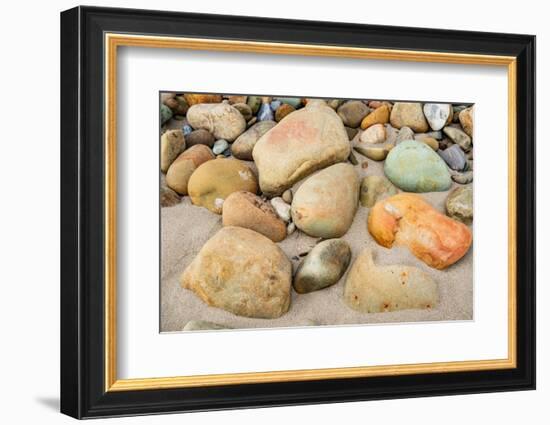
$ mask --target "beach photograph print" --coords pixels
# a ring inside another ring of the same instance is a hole
[[[311,327],[466,320],[473,320],[473,104],[466,102],[432,103],[427,99],[338,99],[270,94],[193,93],[184,91],[159,93],[160,241],[160,332],[225,331],[240,329]]]

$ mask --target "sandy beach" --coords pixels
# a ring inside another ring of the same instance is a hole
[[[205,242],[222,227],[222,217],[202,207],[192,205],[189,197],[184,197],[178,205],[161,208],[161,332],[179,332],[189,320],[204,320],[239,329],[305,326],[328,326],[373,323],[466,320],[473,319],[473,257],[471,248],[461,260],[442,271],[431,268],[418,259],[405,247],[395,247],[388,249],[378,245],[369,233],[366,224],[369,208],[359,206],[351,227],[343,237],[350,245],[352,250],[352,263],[366,246],[372,250],[375,263],[379,265],[397,264],[418,267],[430,275],[438,283],[440,300],[437,306],[429,310],[406,310],[391,312],[365,314],[351,309],[343,302],[343,290],[347,273],[333,286],[306,294],[298,294],[292,289],[290,311],[276,319],[258,319],[237,316],[221,309],[208,306],[191,291],[182,288],[179,281],[181,274],[198,253]],[[298,230],[278,244],[292,262],[294,271],[302,259],[299,255],[309,251],[319,241]],[[383,163],[367,159],[356,153],[359,164],[354,167],[360,177],[371,175],[383,175]],[[445,212],[444,204],[449,192],[459,185],[454,183],[449,191],[419,194],[441,212]],[[361,164],[368,160],[368,166],[365,170]],[[293,187],[294,191],[303,182],[299,182]],[[250,167],[254,169],[254,164],[249,162]]]

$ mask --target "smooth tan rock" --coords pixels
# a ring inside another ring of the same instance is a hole
[[[232,145],[231,148],[232,153],[236,158],[244,160],[252,160],[252,153],[255,145],[260,138],[268,131],[276,125],[276,122],[272,121],[260,121],[253,125],[236,139]]]
[[[439,147],[439,142],[435,139],[431,137],[421,137],[417,140],[424,143],[431,147],[434,151],[438,151]]]
[[[160,147],[160,167],[162,172],[166,173],[168,169],[172,163],[176,158],[186,147],[184,135],[182,130],[168,130],[161,136]]]
[[[216,139],[223,139],[232,142],[246,129],[246,122],[242,114],[235,108],[227,103],[214,103],[212,104],[197,104],[190,107],[187,113],[187,119],[190,125],[195,129],[204,129],[213,134]]]
[[[251,109],[250,106],[245,103],[239,103],[232,105],[232,106],[239,111],[245,120],[246,121],[250,120],[252,118],[253,114]]]
[[[368,144],[376,144],[384,142],[386,139],[387,134],[385,126],[382,124],[375,124],[363,131],[360,137],[360,142]]]
[[[166,182],[169,187],[181,195],[187,195],[187,189],[189,180],[193,172],[203,163],[214,158],[212,151],[206,145],[195,145],[180,154],[170,166],[166,175]]]
[[[290,294],[292,266],[282,250],[268,238],[250,229],[229,226],[224,227],[205,243],[197,256],[186,269],[181,278],[182,287],[191,290],[208,305],[219,308],[240,316],[271,319],[279,317],[289,310],[290,302]]]
[[[373,160],[378,161],[383,161],[387,156],[390,150],[392,150],[387,147],[381,147],[367,146],[364,145],[360,146],[355,146],[354,148],[357,152],[366,157]]]
[[[190,106],[198,104],[209,103],[218,103],[222,102],[222,95],[196,94],[184,94],[184,98]]]
[[[461,125],[464,131],[468,136],[473,137],[473,107],[469,107],[461,111],[458,116]]]
[[[364,118],[361,123],[361,128],[366,129],[376,124],[385,124],[389,122],[390,114],[390,108],[387,104],[382,104]]]
[[[453,142],[461,147],[464,151],[468,151],[471,149],[472,141],[470,136],[460,129],[454,127],[448,126],[444,127],[443,131]]]
[[[414,103],[396,102],[393,107],[390,116],[390,121],[393,127],[400,129],[404,126],[411,128],[415,132],[425,132],[429,130],[429,126],[424,115],[421,103]]]
[[[302,294],[322,289],[328,287],[337,283],[346,271],[351,258],[351,249],[348,243],[342,239],[329,239],[321,242],[314,246],[299,266],[294,277],[293,284],[295,291]]]
[[[361,181],[360,198],[360,202],[362,206],[370,208],[374,206],[376,202],[398,193],[397,189],[386,177],[375,175],[365,176]]]
[[[224,226],[236,226],[250,229],[262,234],[275,242],[282,241],[286,236],[286,223],[280,219],[276,212],[269,202],[263,200],[258,196],[252,193],[244,191],[235,192],[228,196],[223,205],[222,220]]]
[[[429,309],[434,307],[439,303],[438,287],[435,281],[427,274],[418,268],[400,265],[380,266],[375,266],[370,249],[364,249],[352,265],[346,279],[344,290],[344,301],[352,309],[365,313],[378,313],[410,309]]]
[[[187,147],[198,145],[204,145],[212,148],[215,142],[216,141],[214,137],[211,133],[204,129],[199,129],[194,131],[193,131],[187,135],[185,139]]]
[[[231,193],[239,191],[247,191],[253,193],[257,192],[258,186],[256,177],[249,167],[244,162],[234,159],[219,158],[206,162],[199,166],[191,176],[188,183],[188,193],[193,204],[205,207],[214,213],[221,214],[224,201]]]
[[[472,234],[469,228],[463,224],[446,216],[435,209],[419,195],[408,193],[401,193],[376,203],[370,211],[368,219],[368,230],[377,242],[386,248],[390,248],[395,244],[407,246],[414,255],[431,267],[438,269],[443,269],[453,264],[465,255],[472,243]]]
[[[340,237],[346,233],[351,225],[358,205],[359,187],[359,180],[353,166],[349,164],[336,164],[320,171],[307,179],[298,189],[295,193],[291,208],[292,219],[296,226],[310,236],[326,238],[335,238]]]
[[[228,102],[233,105],[234,104],[242,104],[242,103],[246,104],[248,99],[248,96],[238,95],[231,95],[233,96],[228,96]]]
[[[344,161],[349,157],[350,147],[347,135],[341,120],[335,112],[322,101],[309,100],[307,106],[289,115],[277,125],[262,136],[255,145],[253,152],[253,157],[259,172],[260,187],[263,193],[270,196],[279,195],[295,183],[317,170],[338,162]]]

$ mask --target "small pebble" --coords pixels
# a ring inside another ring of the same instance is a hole
[[[218,155],[224,152],[229,146],[229,145],[227,141],[223,139],[218,139],[214,144],[212,149],[214,154],[217,155]]]
[[[348,158],[351,164],[352,163],[354,165],[358,165],[359,162],[358,161],[356,157],[352,151],[351,150]]]
[[[258,113],[257,116],[258,121],[273,121],[274,117],[273,112],[269,104],[270,103],[262,103],[262,104]]]
[[[295,226],[294,222],[292,222],[288,224],[287,229],[287,235],[291,235],[296,230],[296,226]]]
[[[285,202],[282,197],[276,197],[270,200],[272,205],[276,211],[278,215],[283,221],[288,222],[290,221],[290,205]]]
[[[185,136],[193,132],[193,128],[190,125],[186,124],[187,125],[183,125],[182,129],[184,136]]]
[[[367,169],[369,164],[367,161],[363,161],[365,162],[362,162],[361,166],[363,169]]]
[[[282,102],[278,100],[273,100],[270,104],[270,106],[273,112],[276,112],[279,107],[280,107]]]
[[[291,190],[289,189],[282,194],[282,198],[287,204],[291,204],[293,198],[293,194]]]

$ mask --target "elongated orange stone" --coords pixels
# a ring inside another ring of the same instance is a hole
[[[437,269],[443,269],[453,264],[465,255],[472,243],[472,233],[466,225],[450,218],[436,210],[419,195],[407,193],[401,193],[384,200],[377,202],[370,212],[367,223],[369,232],[380,245],[388,248],[392,247],[394,243],[407,246],[415,256],[430,266]]]

